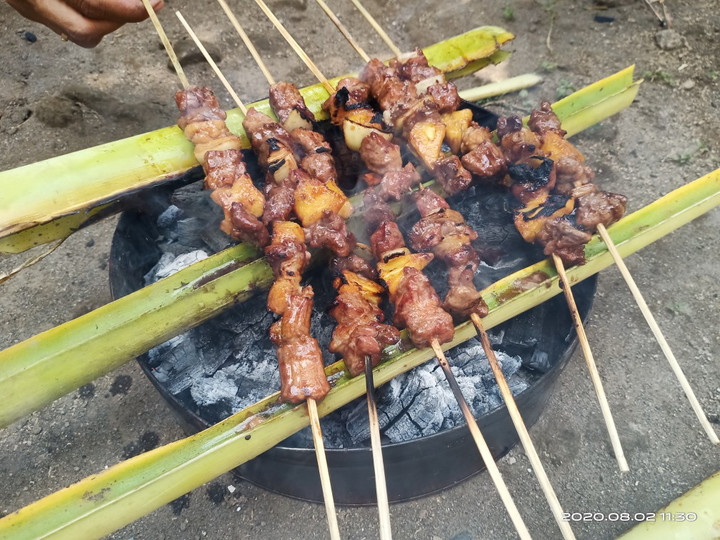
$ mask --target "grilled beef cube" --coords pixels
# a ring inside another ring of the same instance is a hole
[[[591,235],[574,227],[572,223],[564,218],[554,218],[546,222],[537,236],[536,240],[544,246],[544,255],[556,254],[566,266],[572,266],[578,264],[582,265],[586,262],[584,249],[587,242],[591,239]]]
[[[528,123],[528,127],[533,131],[540,134],[543,134],[550,131],[553,131],[563,137],[566,133],[561,127],[561,123],[559,119],[552,109],[549,101],[542,101],[539,109],[534,109],[531,113]]]
[[[348,257],[356,245],[356,240],[353,234],[348,231],[345,220],[335,213],[326,209],[319,220],[313,223],[304,230],[307,244],[311,247],[319,249],[326,248],[330,250],[339,257]]]

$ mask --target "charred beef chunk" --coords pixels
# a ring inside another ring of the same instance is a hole
[[[591,168],[571,157],[567,156],[562,156],[556,162],[556,173],[557,177],[555,189],[561,193],[570,193],[575,188],[591,182],[594,178],[594,173]]]
[[[231,204],[230,217],[232,228],[231,237],[235,240],[242,240],[247,241],[258,247],[265,247],[269,242],[269,234],[265,224],[247,210],[242,203],[235,202]]]
[[[389,66],[386,66],[383,62],[376,58],[372,58],[365,66],[361,72],[359,77],[360,81],[370,86],[370,91],[373,96],[377,96],[380,88],[385,80],[388,78],[393,78],[397,77],[396,70]]]
[[[303,98],[295,84],[284,82],[278,82],[270,86],[269,95],[269,100],[271,107],[279,119],[280,123],[284,124],[293,110],[296,110],[304,120],[311,122],[315,122],[315,116],[307,107]]]
[[[427,59],[421,49],[416,48],[415,53],[408,58],[402,61],[394,60],[391,65],[396,68],[398,76],[403,79],[416,83],[428,78],[441,74],[440,70],[429,65]]]
[[[528,123],[528,127],[534,132],[542,134],[548,131],[553,131],[563,136],[567,133],[561,129],[561,123],[559,119],[552,109],[549,101],[542,101],[539,109],[534,109],[531,113]]]
[[[397,289],[394,300],[395,306],[395,324],[407,327],[410,338],[416,347],[427,347],[433,339],[442,344],[451,341],[454,335],[453,321],[451,315],[442,309],[440,299],[426,276],[420,271],[411,267],[405,267]]]
[[[480,178],[487,180],[495,178],[505,173],[507,167],[505,158],[500,148],[491,142],[483,142],[476,146],[474,149],[462,156],[461,161],[462,165],[469,171]]]
[[[539,195],[544,191],[548,192],[556,185],[555,169],[553,161],[547,158],[536,156],[535,162],[540,161],[540,165],[536,166],[529,164],[521,163],[508,166],[508,173],[513,183],[511,187],[512,194],[523,204],[528,204],[531,200]]]
[[[437,104],[439,114],[452,112],[458,109],[461,103],[457,88],[455,84],[451,82],[444,83],[436,83],[427,88],[427,92]]]
[[[378,187],[379,189],[379,196],[385,200],[399,200],[410,192],[410,189],[415,185],[420,182],[420,175],[412,164],[408,163],[400,170],[387,172],[383,177],[381,182]]]
[[[537,239],[544,247],[544,255],[556,254],[566,266],[581,265],[585,263],[585,244],[591,239],[591,235],[574,227],[572,223],[564,218],[557,218],[547,221],[537,237]]]
[[[321,218],[305,229],[305,235],[307,244],[312,247],[320,249],[327,248],[340,257],[348,257],[357,244],[354,235],[347,230],[346,223],[344,219],[334,212],[325,209]]]
[[[333,257],[330,264],[331,272],[336,276],[341,274],[345,271],[350,271],[372,280],[377,279],[377,272],[373,264],[362,257],[352,252],[348,257]]]
[[[177,92],[175,98],[176,103],[181,115],[177,125],[183,130],[191,123],[226,119],[226,113],[222,110],[216,97],[210,88],[205,86],[192,86],[188,88]]]
[[[291,132],[291,136],[302,150],[303,156],[300,163],[300,167],[310,175],[326,183],[331,180],[337,182],[337,174],[331,146],[320,133],[302,128],[297,128]]]
[[[322,353],[317,341],[310,334],[310,325],[313,302],[313,292],[311,287],[305,287],[296,294],[290,295],[287,307],[280,320],[272,325],[270,335],[277,348],[277,353],[281,382],[281,400],[292,403],[299,403],[309,398],[320,400],[329,392],[330,387],[325,374]]]
[[[242,151],[238,149],[231,149],[227,150],[214,150],[208,151],[205,155],[206,162],[205,167],[206,177],[204,183],[205,189],[214,189],[231,186],[235,180],[247,172],[243,158]]]
[[[498,138],[501,140],[507,135],[519,131],[523,127],[522,118],[515,116],[504,117],[506,116],[499,116],[497,123],[497,130],[496,130]]]
[[[599,223],[608,226],[617,221],[624,215],[626,209],[627,199],[624,195],[599,190],[593,185],[589,184],[580,188],[576,188],[572,193],[576,197],[576,221],[578,225],[591,232],[595,232]],[[591,185],[594,189],[586,189]]]
[[[460,160],[457,156],[454,155],[438,159],[435,163],[434,170],[436,179],[448,194],[453,195],[465,190],[469,187],[472,182],[472,176],[470,172],[464,168]]]
[[[263,216],[263,222],[267,225],[276,221],[286,221],[292,216],[294,207],[295,197],[294,193],[299,181],[299,175],[300,173],[297,169],[290,172],[287,178],[279,183],[277,183],[271,178],[267,178],[265,186],[265,193],[266,199]]]
[[[367,188],[364,193],[363,200],[363,217],[367,224],[368,230],[375,230],[378,225],[385,221],[392,221],[396,217],[390,207],[380,195],[377,188]]]
[[[508,133],[501,138],[500,146],[507,160],[512,163],[520,163],[528,161],[533,156],[539,153],[541,143],[537,135],[529,129],[524,128]]]
[[[392,220],[382,222],[371,236],[370,240],[373,254],[377,260],[381,260],[383,255],[390,251],[405,247],[405,242],[397,224]]]
[[[475,272],[477,268],[477,263],[459,267],[450,267],[448,280],[450,287],[445,297],[443,305],[444,309],[450,312],[459,320],[464,320],[474,313],[478,314],[480,317],[484,317],[488,314],[489,310],[480,293],[475,287],[473,280]]]
[[[243,121],[243,126],[250,140],[253,149],[257,154],[259,163],[263,167],[268,167],[268,160],[270,153],[283,147],[287,148],[290,152],[294,151],[294,144],[289,134],[281,125],[262,113],[251,107],[248,111]]]
[[[387,140],[374,131],[370,135],[364,138],[360,146],[360,154],[364,163],[369,170],[380,175],[383,175],[388,172],[402,169],[402,160],[400,148],[399,146]]]
[[[426,217],[442,209],[446,209],[450,208],[445,199],[430,189],[422,189],[414,194],[414,199],[421,216]]]
[[[388,125],[394,125],[395,121],[406,113],[418,100],[417,90],[414,84],[408,81],[401,81],[397,79],[389,78],[384,80],[378,90],[378,93],[374,95],[383,113],[383,118]]]

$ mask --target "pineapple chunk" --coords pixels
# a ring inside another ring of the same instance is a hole
[[[556,161],[563,157],[569,157],[582,164],[586,160],[575,146],[560,135],[553,131],[547,131],[542,136],[543,142],[540,148],[543,154],[554,161]]]
[[[316,179],[306,175],[300,182],[295,191],[295,201],[294,206],[295,212],[304,227],[308,227],[320,219],[323,215],[323,211],[328,210],[340,214],[348,200],[339,188],[331,180],[326,184]]]
[[[287,178],[291,170],[299,168],[294,155],[290,150],[285,147],[281,147],[271,152],[268,158],[268,170],[272,175],[276,183],[279,183]]]
[[[516,227],[526,242],[530,243],[534,242],[537,236],[544,226],[547,221],[572,213],[574,209],[574,198],[568,198],[566,203],[562,207],[556,204],[549,206],[549,197],[547,193],[544,193],[536,198],[531,200],[525,207],[515,212],[514,220]],[[553,208],[554,205],[556,209],[550,213]]]
[[[452,153],[458,155],[460,152],[463,134],[472,121],[472,111],[469,109],[462,109],[441,116],[442,120],[446,127],[445,139],[446,143],[450,146]]]
[[[362,141],[374,131],[389,141],[392,139],[392,133],[385,132],[381,122],[376,121],[376,115],[372,109],[363,107],[346,112],[342,124],[344,137],[347,147],[353,151],[359,151]]]
[[[431,262],[434,256],[430,253],[411,253],[408,248],[403,248],[394,255],[387,257],[377,263],[377,268],[380,275],[387,285],[390,297],[393,299],[403,275],[403,269],[407,267],[415,268],[420,271]]]
[[[301,243],[305,242],[304,232],[301,226],[296,223],[289,221],[276,221],[273,225],[272,243],[276,244],[280,243],[284,240],[295,240]]]
[[[409,144],[412,149],[423,161],[428,168],[432,170],[441,153],[442,144],[445,137],[446,129],[444,125],[440,123],[426,121],[428,122],[420,122],[414,125],[410,132],[408,139]]]
[[[313,124],[308,119],[304,118],[300,112],[296,109],[292,109],[283,125],[283,126],[288,132],[292,132],[294,129],[301,128],[311,130],[313,129]]]
[[[344,203],[340,209],[337,213],[344,219],[347,219],[352,214],[353,210],[352,204],[347,197],[343,192],[337,185],[334,180],[330,180],[324,184],[328,187],[328,188],[336,193],[344,199]]]
[[[261,192],[256,188],[247,173],[235,181],[231,186],[223,187],[213,190],[211,194],[211,199],[223,209],[224,215],[224,219],[221,225],[221,230],[227,234],[231,234],[232,228],[232,224],[230,212],[233,203],[240,203],[252,214],[256,217],[262,216],[265,202],[265,198]]]
[[[361,275],[349,270],[346,270],[342,273],[346,284],[342,286],[351,287],[359,291],[364,298],[377,306],[380,302],[380,298],[385,289],[382,286],[376,282]]]

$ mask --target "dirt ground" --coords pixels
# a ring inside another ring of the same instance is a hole
[[[720,166],[720,62],[720,17],[715,0],[666,1],[675,34],[659,34],[658,22],[641,0],[594,2],[508,0],[501,2],[365,2],[401,48],[429,44],[485,23],[503,26],[516,34],[510,61],[489,75],[499,77],[537,70],[546,80],[528,92],[506,97],[491,106],[500,111],[526,111],[542,97],[552,99],[636,63],[636,77],[646,78],[635,103],[626,111],[576,137],[576,143],[589,156],[601,187],[627,194],[631,211]],[[648,512],[656,510],[719,469],[720,449],[710,445],[616,269],[601,273],[596,301],[587,329],[632,471],[621,475],[612,454],[582,356],[578,352],[562,375],[547,408],[531,434],[566,512]],[[25,21],[4,3],[0,4],[0,171],[171,124],[177,116],[172,97],[178,85],[149,22],[121,29],[92,51],[77,48],[39,25]],[[0,435],[1,516],[118,461],[184,436],[168,408],[134,362],[6,428]],[[720,413],[720,310],[717,253],[720,214],[717,209],[629,258],[627,262],[718,432]],[[324,507],[277,496],[225,475],[113,534],[122,539],[270,538],[323,538],[327,536]],[[0,288],[0,348],[8,346],[109,302],[107,260],[115,222],[114,218],[76,234],[54,254]],[[487,473],[437,495],[391,507],[395,538],[451,539],[512,538],[514,532]],[[180,8],[204,40],[222,54],[221,67],[246,103],[266,95],[266,84],[214,1],[169,0],[160,17],[175,40],[185,35],[172,11]],[[325,73],[335,75],[359,68],[360,62],[312,0],[277,0],[270,3]],[[499,466],[535,539],[560,537],[522,449],[513,449]],[[275,77],[309,85],[313,80],[253,2],[234,3]],[[374,508],[341,508],[338,516],[343,538],[377,538],[377,516]],[[370,53],[389,57],[388,52],[345,0],[331,2]],[[572,524],[578,538],[612,538],[631,525],[604,521]],[[208,67],[199,62],[188,66],[190,79],[219,87]],[[471,77],[461,85],[474,86],[482,81]]]

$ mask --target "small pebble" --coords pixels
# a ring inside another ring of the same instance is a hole
[[[655,40],[658,47],[663,50],[668,51],[684,47],[685,41],[682,35],[676,31],[671,29],[665,29],[655,33]]]
[[[26,31],[23,36],[27,41],[31,43],[35,43],[37,41],[37,37],[34,33],[27,31]]]
[[[235,492],[236,490],[235,486],[231,485],[228,485],[227,489],[231,494]]]
[[[692,79],[688,79],[681,84],[681,88],[688,90],[693,89],[695,86],[695,81]]]

